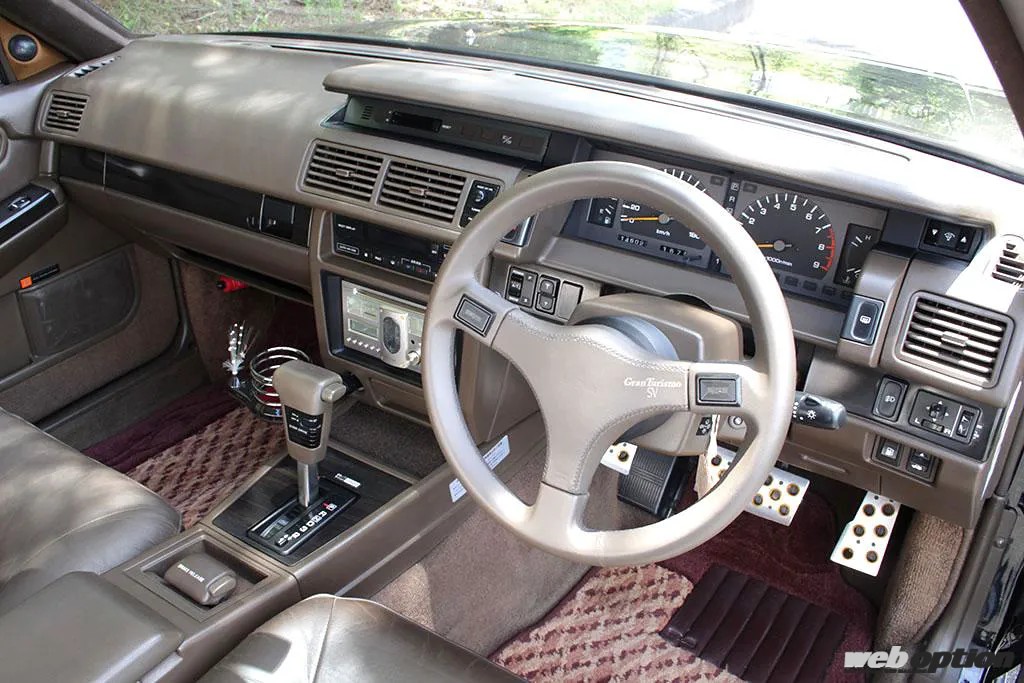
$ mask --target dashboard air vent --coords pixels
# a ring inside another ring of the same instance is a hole
[[[903,340],[902,351],[906,356],[918,359],[946,374],[984,386],[995,379],[1008,335],[1008,322],[975,311],[951,301],[920,295],[914,303],[910,320]]]
[[[466,180],[465,176],[452,172],[393,160],[389,165],[382,186],[378,202],[382,206],[397,209],[446,223],[453,222]]]
[[[372,197],[383,163],[383,157],[374,154],[317,140],[303,178],[302,185],[304,190],[333,197],[359,200],[368,202]]]
[[[1002,250],[992,268],[991,275],[994,279],[1020,287],[1024,284],[1024,256],[1021,252],[1021,245],[1015,239],[1007,239],[1004,244]]]
[[[116,60],[118,56],[112,56],[93,63],[81,66],[70,73],[69,76],[75,78],[80,78],[109,64]]]
[[[51,94],[44,118],[42,128],[51,132],[66,134],[75,134],[79,131],[88,99],[85,95],[56,91]]]

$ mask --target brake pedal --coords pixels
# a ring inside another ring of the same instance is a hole
[[[847,524],[831,555],[831,561],[872,576],[877,576],[893,530],[901,506],[900,502],[867,491],[852,521]]]
[[[779,468],[773,468],[760,489],[747,504],[746,511],[763,518],[788,527],[802,502],[810,483],[807,479]],[[726,474],[737,454],[719,446],[715,452],[703,455],[700,459],[695,489],[699,497],[702,497]]]

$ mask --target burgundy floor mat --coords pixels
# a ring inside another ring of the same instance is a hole
[[[828,608],[848,620],[846,632],[828,672],[827,681],[861,681],[864,675],[842,670],[842,652],[869,650],[875,618],[873,607],[867,599],[843,580],[838,566],[829,560],[836,534],[832,511],[823,498],[809,491],[789,528],[744,513],[721,533],[695,550],[661,563],[665,567],[682,574],[696,584],[713,565],[717,564],[760,580],[785,593],[810,603]]]
[[[126,473],[157,454],[169,448],[224,416],[239,405],[222,386],[209,386],[193,392],[176,400],[120,433],[86,449],[85,454],[102,463],[121,472]]]
[[[592,570],[558,606],[537,624],[523,631],[495,652],[492,659],[531,681],[600,680],[686,681],[705,680],[737,681],[736,677],[684,649],[670,644],[659,635],[697,582],[716,564],[748,575],[789,596],[828,609],[846,622],[844,634],[824,680],[831,682],[863,681],[863,675],[843,671],[841,652],[869,649],[875,614],[868,600],[843,580],[837,567],[829,559],[835,534],[832,510],[821,497],[809,492],[789,528],[744,513],[723,532],[694,551],[656,565]]]
[[[491,656],[492,660],[532,682],[595,681],[668,681],[688,683],[699,681],[735,682],[739,679],[663,639],[658,633],[682,604],[694,586],[685,577],[657,565],[638,567],[604,568],[592,570],[562,602],[538,624],[528,629],[503,646]]]
[[[129,476],[164,498],[182,514],[183,527],[187,529],[195,525],[221,501],[231,494],[262,466],[285,451],[284,431],[280,424],[273,424],[255,417],[247,408],[237,407],[227,414],[130,471]]]

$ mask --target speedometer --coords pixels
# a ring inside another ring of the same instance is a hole
[[[828,215],[813,200],[792,192],[777,192],[762,196],[747,206],[741,214],[742,223],[756,243],[773,269],[817,279],[823,278],[832,266],[836,249],[835,233]]]

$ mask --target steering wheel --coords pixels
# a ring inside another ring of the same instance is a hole
[[[696,187],[655,169],[623,162],[597,161],[566,165],[536,174],[501,194],[471,224],[451,249],[435,282],[426,315],[422,363],[425,398],[439,444],[466,489],[488,513],[527,542],[562,557],[594,565],[625,565],[659,561],[690,550],[711,538],[735,519],[765,480],[783,446],[791,416],[796,375],[794,338],[787,307],[774,275],[745,229],[720,205]],[[593,197],[623,197],[659,208],[693,230],[723,259],[745,302],[757,345],[754,358],[732,362],[693,362],[659,358],[615,330],[601,325],[563,326],[534,317],[483,285],[476,277],[481,265],[512,225],[547,208]],[[669,518],[641,527],[623,530],[590,530],[581,523],[590,484],[606,449],[631,426],[650,417],[679,411],[711,415],[740,415],[747,424],[747,435],[726,477],[699,501]],[[526,505],[485,464],[462,415],[455,379],[455,343],[458,330],[507,358],[521,372],[535,394],[548,435],[545,469],[534,504]]]

